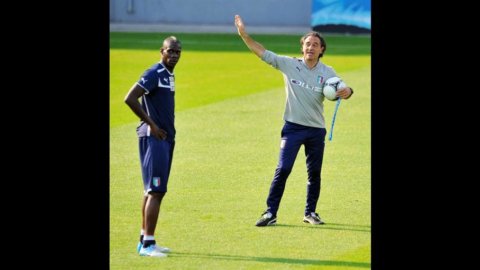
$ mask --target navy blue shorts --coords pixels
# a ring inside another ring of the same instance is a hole
[[[139,146],[141,167],[145,194],[152,192],[167,192],[167,188],[168,180],[172,163],[173,153],[175,143],[165,140],[161,140],[151,136],[139,137]]]

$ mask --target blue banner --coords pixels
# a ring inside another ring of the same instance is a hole
[[[350,27],[356,27],[371,30],[371,0],[312,0],[312,9],[311,26],[315,28],[316,27],[338,25]]]

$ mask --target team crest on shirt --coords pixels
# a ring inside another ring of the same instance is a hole
[[[317,78],[317,83],[322,84],[324,80],[323,76],[318,75]]]
[[[160,177],[153,177],[152,182],[153,182],[153,186],[158,187],[160,186]]]

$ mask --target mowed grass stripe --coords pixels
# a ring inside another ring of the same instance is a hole
[[[345,73],[344,76],[356,85],[355,98],[343,102],[339,111],[333,141],[326,144],[321,198],[317,209],[329,224],[319,227],[313,227],[302,223],[306,183],[305,160],[302,147],[288,182],[279,213],[279,226],[272,228],[257,228],[253,224],[265,207],[265,200],[277,160],[280,133],[285,96],[283,88],[230,99],[200,107],[179,111],[176,116],[178,136],[168,194],[163,204],[156,238],[176,251],[167,259],[141,258],[134,252],[139,232],[141,185],[137,143],[134,123],[111,128],[111,206],[111,269],[148,269],[155,267],[168,269],[369,269],[369,260],[370,230],[370,128],[370,91],[368,79],[370,75],[369,68],[361,71]],[[330,121],[335,102],[326,103],[326,119]]]
[[[281,72],[263,62],[250,52],[209,52],[183,51],[181,62],[175,68],[176,78],[176,112],[228,99],[264,91],[274,88],[283,87],[283,78]],[[115,126],[136,121],[136,117],[123,102],[124,97],[130,88],[139,78],[146,68],[150,66],[159,59],[159,53],[155,51],[121,50],[111,50],[110,55],[110,126]],[[343,73],[369,66],[371,57],[365,56],[325,56],[324,63],[335,67],[336,71],[341,77]]]
[[[110,49],[130,49],[153,50],[158,51],[159,47],[164,38],[168,36],[173,35],[180,39],[183,43],[184,50],[201,51],[231,51],[248,52],[248,49],[237,34],[187,33],[130,33],[110,32]],[[328,55],[370,55],[371,47],[369,36],[359,36],[329,35],[324,35],[327,42]],[[258,34],[250,34],[254,39],[262,44],[267,48],[278,53],[295,54],[299,53],[300,49],[300,45],[299,41],[302,35]]]
[[[232,48],[239,47],[240,51],[242,47],[240,45],[245,46],[237,40],[227,41],[223,41],[217,40],[208,41],[188,40],[189,39],[182,41],[182,45],[188,50],[190,45],[199,46],[197,45],[208,46],[227,46]],[[156,46],[154,50],[158,50],[159,41],[155,39],[156,40],[135,40],[124,38],[116,38],[115,42],[121,43],[128,47],[128,45],[143,44],[151,44],[152,46]],[[336,46],[336,49],[339,53],[342,50],[359,49],[366,50],[370,49],[370,44],[340,44]],[[279,42],[275,43],[276,47],[288,48],[289,49],[298,48],[299,45],[296,43],[292,44],[291,42]],[[248,51],[248,47],[243,50]]]

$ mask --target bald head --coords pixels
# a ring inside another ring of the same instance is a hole
[[[171,37],[167,37],[163,42],[163,44],[162,48],[168,48],[171,43],[175,43],[178,44],[179,47],[181,47],[181,43],[180,40],[179,40],[174,36],[169,36]]]
[[[163,45],[161,49],[161,56],[163,64],[172,72],[175,66],[178,62],[180,58],[181,54],[181,43],[175,36],[172,36],[168,37],[164,40]]]

